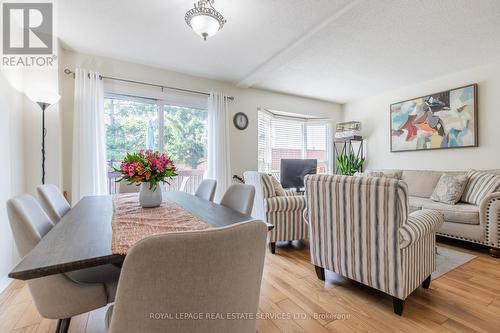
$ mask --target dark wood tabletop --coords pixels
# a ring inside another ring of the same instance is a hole
[[[112,225],[113,205],[111,196],[89,196],[82,199],[63,217],[21,261],[9,274],[10,278],[25,280],[63,273],[106,264],[121,264],[125,256],[113,254],[111,250],[112,236]],[[255,220],[251,216],[245,215],[231,209],[183,192],[164,192],[167,199],[180,205],[189,212],[215,227],[221,227],[241,222]],[[268,224],[269,231],[274,227]]]

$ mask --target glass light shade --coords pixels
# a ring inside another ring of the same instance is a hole
[[[220,28],[220,24],[214,17],[207,15],[197,15],[192,18],[190,22],[191,26],[195,33],[199,35],[206,40],[206,39],[215,35]]]
[[[42,103],[50,105],[52,105],[58,102],[61,96],[55,92],[38,90],[37,91],[33,91],[29,92],[26,93],[27,97],[32,101],[36,103]]]

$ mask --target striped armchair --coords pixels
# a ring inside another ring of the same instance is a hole
[[[435,269],[435,234],[443,222],[443,215],[437,211],[423,210],[409,214],[406,183],[395,179],[376,177],[356,177],[321,175],[306,176],[305,182],[307,207],[305,216],[309,223],[310,237],[311,262],[315,265],[318,278],[325,280],[324,269],[331,270],[341,275],[387,293],[393,297],[394,312],[401,315],[403,311],[404,301],[421,283],[424,288],[428,288],[430,284],[430,275]]]
[[[271,253],[275,254],[276,244],[277,241],[287,241],[307,239],[307,227],[303,218],[303,212],[305,208],[305,197],[290,191],[284,191],[279,183],[270,176],[266,174],[253,171],[248,171],[244,173],[244,179],[246,184],[254,185],[256,190],[253,209],[251,215],[256,218],[267,222],[274,225],[274,229],[269,234],[269,245]]]

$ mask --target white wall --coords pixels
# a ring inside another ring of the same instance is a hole
[[[2,185],[0,188],[0,292],[5,288],[10,281],[7,277],[8,273],[18,261],[18,255],[15,246],[9,223],[5,204],[8,199],[23,192],[24,190],[24,165],[23,158],[24,154],[23,129],[23,94],[14,88],[12,84],[22,86],[22,75],[17,72],[13,71],[6,73],[4,72],[0,73],[0,143],[0,155],[3,159],[2,168]]]
[[[341,106],[337,104],[255,89],[241,89],[230,83],[200,78],[146,66],[101,57],[85,55],[63,50],[60,54],[60,72],[67,68],[74,70],[77,66],[98,71],[101,75],[117,77],[202,91],[221,91],[228,95],[234,96],[235,100],[230,103],[231,123],[230,130],[232,174],[241,174],[246,170],[257,170],[257,111],[259,107],[301,114],[309,114],[332,119],[334,123],[341,119]],[[63,118],[63,151],[64,189],[70,193],[71,184],[72,118],[74,86],[74,80],[70,74],[61,79]],[[153,88],[145,88],[135,85],[116,84],[105,81],[105,87],[109,90],[125,93],[158,96],[159,92]],[[243,131],[237,130],[232,124],[232,116],[237,112],[245,112],[249,119],[249,127]],[[200,96],[167,92],[163,96],[182,102],[200,102]]]
[[[367,168],[373,169],[384,168],[455,170],[461,170],[469,168],[485,169],[490,168],[500,168],[500,100],[499,96],[500,88],[500,62],[460,72],[423,83],[388,92],[375,96],[348,103],[343,106],[344,119],[362,121],[363,135],[367,140]],[[478,109],[479,127],[479,147],[471,148],[390,153],[390,104],[409,99],[470,84],[479,83],[478,93],[479,101]]]

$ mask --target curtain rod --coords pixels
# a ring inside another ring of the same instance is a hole
[[[145,82],[113,77],[99,75],[100,79],[104,79],[117,81],[142,85],[151,86],[159,88],[163,91],[165,89],[177,91],[187,93],[200,94],[198,95],[210,96],[210,93],[199,91],[193,90],[174,87],[150,83]],[[73,74],[73,78],[75,76],[75,72],[71,71],[72,70],[65,68],[64,73],[68,75]],[[229,100],[234,101],[234,97],[232,96],[225,97]]]

